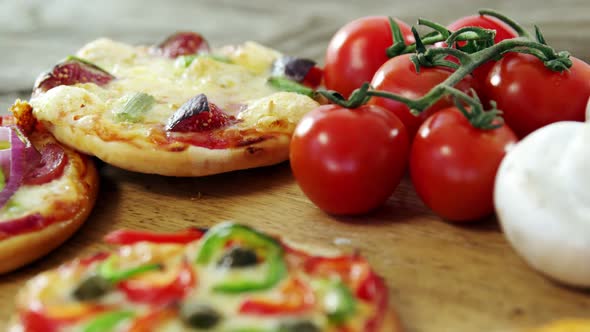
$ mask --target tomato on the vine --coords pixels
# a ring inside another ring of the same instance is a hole
[[[430,91],[434,87],[448,78],[454,72],[450,69],[445,67],[421,67],[419,72],[417,72],[414,64],[410,59],[410,54],[405,54],[393,58],[389,60],[380,67],[372,79],[371,86],[378,90],[394,93],[409,98],[416,99],[421,97]],[[407,130],[410,140],[412,140],[421,123],[431,114],[440,109],[452,106],[454,101],[449,97],[445,97],[423,112],[418,116],[412,115],[408,106],[401,102],[381,97],[373,97],[368,103],[386,108],[395,114],[403,123]],[[471,88],[472,76],[467,76],[454,87],[466,93]]]
[[[486,97],[497,102],[498,109],[502,110],[505,121],[515,132],[520,138],[541,127],[557,121],[584,121],[586,103],[590,95],[590,65],[574,57],[570,57],[573,63],[572,67],[562,72],[556,72],[546,68],[542,61],[531,55],[516,53],[511,53],[506,55],[494,65],[487,78],[485,86]]]
[[[510,146],[518,141],[515,135],[507,125],[488,130],[475,128],[463,114],[454,106],[437,112],[427,119],[420,128],[413,142],[410,154],[410,175],[416,191],[426,205],[438,215],[451,221],[467,221],[479,219],[493,213],[493,188],[496,173],[500,163]]]
[[[384,16],[371,16],[357,19],[345,25],[334,35],[329,44],[325,58],[324,81],[326,88],[337,91],[347,98],[353,90],[360,87],[364,83],[370,81],[377,69],[388,60],[386,49],[394,43],[388,18]],[[414,43],[414,38],[410,28],[407,24],[396,19],[406,43]]]
[[[355,215],[368,212],[383,204],[393,192],[401,180],[406,166],[409,150],[409,140],[404,127],[400,120],[392,113],[380,107],[372,105],[364,105],[352,110],[335,105],[324,105],[305,115],[295,130],[290,147],[290,161],[294,176],[300,187],[313,203],[326,212],[338,215]]]
[[[478,27],[486,29],[495,30],[496,34],[494,39],[494,43],[498,43],[504,40],[518,37],[517,32],[505,23],[494,17],[482,15],[473,15],[460,18],[447,26],[448,29],[453,32],[465,27]],[[473,79],[474,77],[473,87],[481,98],[484,99],[485,94],[485,90],[483,87],[488,74],[495,62],[493,60],[483,64],[474,70],[472,73]],[[438,43],[437,47],[445,47],[446,43]],[[456,59],[449,57],[449,60],[458,63]],[[466,42],[459,42],[459,45],[464,45]]]

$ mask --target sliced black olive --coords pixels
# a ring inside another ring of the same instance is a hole
[[[112,285],[109,281],[102,277],[97,275],[93,275],[84,280],[74,291],[73,294],[74,298],[81,301],[85,301],[97,299],[101,297],[107,293],[112,289]]]
[[[200,304],[195,304],[193,305],[183,305],[180,312],[183,322],[187,325],[193,328],[202,329],[207,329],[212,328],[220,322],[222,317],[219,313],[212,308],[206,305]]]
[[[233,246],[228,252],[223,255],[217,263],[217,265],[222,267],[237,268],[246,267],[258,264],[258,258],[255,252],[251,249],[246,248],[238,246]]]
[[[289,322],[284,322],[279,325],[279,327],[278,332],[319,332],[320,330],[315,324],[310,321],[287,321]]]
[[[282,58],[278,59],[273,63],[272,72],[272,76],[283,76],[288,78],[297,82],[302,82],[305,78],[309,71],[314,67],[316,63],[312,60],[302,58],[298,58],[290,56],[283,56]]]

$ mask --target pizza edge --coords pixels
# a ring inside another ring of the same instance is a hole
[[[44,228],[12,236],[0,241],[0,274],[14,270],[47,254],[65,241],[83,224],[90,214],[95,203],[98,194],[99,182],[98,173],[91,159],[65,147],[63,147],[69,159],[68,163],[73,167],[79,167],[79,172],[73,173],[83,175],[77,180],[85,190],[78,194],[78,199],[74,202],[68,204],[72,206],[79,205],[76,212],[70,219],[59,219],[52,222],[51,224]],[[43,217],[51,217],[51,215],[43,215]]]
[[[107,163],[127,170],[143,173],[170,176],[203,176],[244,169],[273,165],[287,160],[289,153],[290,135],[285,133],[260,133],[260,137],[267,137],[259,142],[226,149],[210,149],[193,145],[179,151],[168,150],[164,148],[159,148],[157,143],[151,143],[146,139],[122,140],[104,140],[97,134],[89,134],[86,130],[65,124],[55,125],[46,121],[41,121],[44,125],[54,136],[58,141],[77,150],[97,157]]]

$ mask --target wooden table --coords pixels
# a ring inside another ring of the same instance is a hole
[[[75,236],[50,255],[19,271],[0,277],[0,330],[4,329],[12,311],[14,294],[32,275],[80,255],[104,248],[99,239],[107,232],[122,227],[170,231],[189,226],[208,226],[223,220],[233,220],[286,236],[292,240],[327,246],[336,246],[346,250],[358,248],[387,280],[393,300],[408,331],[499,331],[537,324],[561,317],[590,317],[590,293],[557,285],[528,268],[508,245],[493,218],[474,225],[458,226],[443,222],[422,205],[406,178],[384,207],[363,218],[336,218],[328,216],[313,206],[300,191],[292,177],[288,162],[277,166],[194,179],[169,178],[136,174],[108,166],[101,169],[101,190],[97,205],[91,217]],[[421,16],[447,23],[454,18],[491,6],[510,14],[528,26],[535,22],[544,29],[547,39],[558,48],[570,50],[581,59],[590,60],[590,4],[587,0],[538,3],[534,0],[521,1],[518,8],[509,2],[471,1],[468,6],[462,1],[396,3],[388,0],[376,0],[343,4],[338,1],[199,1],[103,1],[99,4],[75,1],[60,1],[61,7],[53,7],[56,2],[38,0],[23,2],[0,2],[0,109],[4,110],[15,97],[27,95],[36,75],[87,41],[104,35],[134,43],[150,43],[177,29],[191,29],[201,31],[216,45],[253,39],[295,55],[311,57],[321,61],[327,42],[338,27],[355,17],[371,14],[390,14],[410,22]]]

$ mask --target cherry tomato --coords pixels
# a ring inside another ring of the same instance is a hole
[[[383,204],[393,192],[401,180],[407,161],[409,150],[409,140],[404,126],[394,114],[380,107],[372,105],[365,105],[355,109],[348,109],[335,105],[324,105],[306,114],[296,128],[290,147],[290,159],[294,176],[302,190],[316,206],[329,213],[340,215],[354,215],[368,212]]]
[[[410,174],[416,191],[426,205],[440,216],[451,221],[467,221],[479,219],[493,213],[493,188],[495,176],[500,163],[509,147],[517,141],[516,135],[506,124],[494,130],[485,130],[474,128],[463,114],[454,107],[439,111],[427,119],[420,128],[414,140],[410,155]]]
[[[325,58],[324,81],[326,88],[340,92],[344,96],[348,97],[353,90],[360,87],[364,83],[370,81],[377,69],[388,60],[386,49],[394,43],[388,18],[384,16],[371,16],[357,19],[345,25],[334,35],[329,44]],[[414,43],[414,38],[409,26],[401,21],[396,20],[407,43]]]
[[[504,112],[503,116],[506,122],[520,138],[535,130],[550,123],[569,120],[576,121],[584,121],[586,103],[590,95],[590,65],[572,56],[573,65],[568,71],[560,72],[554,72],[544,66],[543,62],[533,56],[516,53],[506,55],[494,65],[487,78],[485,87],[487,97],[497,102],[497,107]]]
[[[420,98],[428,92],[434,87],[445,80],[454,72],[450,69],[441,67],[421,67],[420,72],[416,72],[415,66],[410,59],[410,54],[405,54],[393,58],[389,60],[380,67],[373,78],[371,84],[375,89],[390,92],[414,99]],[[440,109],[452,106],[454,102],[449,98],[443,98],[418,116],[411,115],[409,107],[400,102],[389,99],[379,97],[375,97],[370,100],[369,104],[381,106],[393,112],[403,123],[407,130],[410,140],[412,140],[421,123],[431,114]],[[460,90],[466,92],[471,88],[472,77],[468,75],[460,82],[455,86]]]
[[[478,27],[497,31],[493,42],[498,43],[506,39],[510,39],[518,37],[518,35],[509,25],[494,17],[479,15],[474,15],[461,18],[448,25],[447,28],[452,31],[456,31],[464,27]],[[485,99],[485,89],[483,89],[488,74],[495,62],[492,60],[475,69],[472,74],[474,78],[473,86],[480,98]],[[451,58],[448,59],[457,63],[459,62],[455,59]],[[443,43],[436,45],[444,47],[447,45]],[[466,43],[458,43],[462,45]]]

